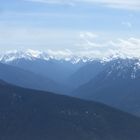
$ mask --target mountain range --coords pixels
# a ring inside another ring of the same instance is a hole
[[[133,114],[140,116],[140,95],[139,97],[140,90],[139,86],[140,80],[140,58],[130,58],[118,56],[112,56],[108,58],[98,59],[82,58],[74,56],[62,58],[55,57],[48,54],[44,52],[34,51],[28,50],[30,51],[20,52],[16,51],[7,53],[0,56],[1,65],[10,67],[23,71],[29,74],[30,76],[25,76],[25,74],[14,75],[19,72],[12,73],[12,78],[10,69],[6,74],[6,70],[3,70],[4,76],[0,76],[0,79],[2,79],[13,84],[29,88],[38,89],[47,91],[51,91],[56,93],[63,94],[84,99],[88,100],[97,101]],[[17,82],[15,77],[21,78],[19,80],[25,80],[21,82]],[[28,78],[32,75],[34,79]],[[26,83],[31,82],[31,85]],[[36,81],[36,83],[33,82]]]
[[[139,118],[129,114],[96,102],[86,101],[66,96],[59,95],[48,92],[33,90],[19,87],[12,85],[0,80],[0,139],[3,140],[38,140],[73,140],[108,140],[136,140],[140,139],[140,132],[139,134],[140,126],[140,120]]]
[[[17,67],[24,70],[29,71],[50,79],[57,83],[65,85],[68,82],[66,82],[72,74],[76,72],[79,68],[85,64],[84,61],[85,60],[80,60],[78,57],[77,59],[72,57],[73,58],[68,58],[62,59],[56,58],[44,52],[29,50],[28,50],[24,52],[22,51],[15,51],[9,52],[0,56],[0,62],[2,62],[2,63]],[[68,87],[69,87],[68,83],[67,86]]]
[[[123,60],[121,59],[117,59],[106,64],[104,70],[85,84],[80,86],[74,91],[74,95],[78,97],[90,100],[100,101],[101,102],[124,110],[133,113],[137,115],[140,115],[140,85],[139,87],[140,79],[140,73],[139,60],[135,59],[127,59]]]

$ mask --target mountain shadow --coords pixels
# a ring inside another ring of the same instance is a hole
[[[70,97],[55,94],[51,93],[22,88],[10,85],[0,80],[0,139],[3,140],[56,140],[133,140],[140,140],[140,119],[131,115],[99,103],[86,101]]]

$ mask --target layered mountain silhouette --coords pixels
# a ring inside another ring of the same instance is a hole
[[[62,89],[61,85],[58,84],[52,80],[44,76],[42,76],[38,74],[36,74],[32,72],[25,70],[12,66],[0,63],[0,79],[1,79],[10,83],[20,86],[30,88],[44,90],[56,92],[61,92],[61,87]]]
[[[84,63],[82,61],[77,63],[73,63],[69,61],[62,60],[58,60],[52,59],[46,60],[38,58],[35,58],[32,60],[24,58],[19,58],[21,59],[16,59],[7,63],[10,65],[15,66],[21,68],[25,70],[27,70],[40,75],[45,76],[51,79],[57,83],[62,83],[63,85],[68,77],[69,77],[79,69]]]
[[[139,60],[132,60],[128,59],[128,60],[117,59],[108,63],[104,70],[100,73],[94,78],[85,84],[81,86],[76,90],[74,92],[75,95],[81,98],[92,100],[99,101],[104,103],[118,108],[135,114],[140,115],[140,87],[139,85],[140,81],[140,77]]]
[[[8,84],[1,80],[0,83],[0,139],[3,140],[47,140],[80,140],[127,140],[136,140],[140,139],[140,132],[139,134],[140,126],[140,119],[131,115],[99,103],[86,101],[78,99],[60,95],[53,94],[51,93],[22,88]]]
[[[106,104],[120,109],[134,114],[140,116],[140,98],[139,94],[140,88],[139,84],[140,74],[140,60],[137,58],[110,58],[105,60],[101,59],[89,60],[88,59],[84,60],[79,58],[71,59],[56,59],[42,54],[39,56],[34,56],[37,54],[25,53],[20,54],[12,54],[2,57],[1,61],[9,65],[14,66],[14,69],[18,69],[18,71],[22,71],[22,73],[18,72],[12,72],[9,67],[4,69],[0,75],[2,75],[0,78],[8,82],[24,87],[43,90],[50,91],[58,93],[76,97],[88,100],[98,101]],[[40,52],[36,53],[40,55]],[[7,72],[7,68],[9,71]]]

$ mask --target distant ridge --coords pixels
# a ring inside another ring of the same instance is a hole
[[[72,63],[78,63],[82,61],[83,62],[90,62],[96,60],[100,60],[102,62],[108,62],[112,60],[119,59],[117,58],[126,59],[140,59],[140,58],[136,58],[127,56],[117,53],[112,55],[112,54],[105,57],[99,58],[97,58],[93,56],[80,55],[80,52],[75,53],[69,50],[63,50],[57,51],[49,50],[44,51],[29,49],[25,50],[19,50],[7,51],[3,53],[0,54],[0,61],[6,63],[16,60],[21,59],[33,60],[38,59],[42,59],[47,61],[50,60],[55,60],[68,61]]]

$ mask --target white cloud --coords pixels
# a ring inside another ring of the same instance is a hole
[[[25,1],[39,2],[53,4],[65,4],[74,5],[80,3],[86,3],[101,4],[105,6],[116,8],[131,9],[140,9],[140,1],[138,0],[27,0]]]
[[[83,43],[81,40],[78,45],[76,44],[80,49],[79,54],[83,56],[88,56],[94,58],[108,57],[114,55],[118,55],[125,58],[126,57],[140,57],[140,38],[137,38],[131,37],[127,39],[124,39],[108,40],[103,41],[99,38],[101,37],[93,37],[93,39],[87,37],[87,33],[83,33],[82,35]],[[81,35],[80,33],[80,37],[81,39]],[[93,34],[94,36],[94,33],[90,33]]]
[[[85,49],[88,49],[92,47],[99,47],[99,45],[93,41],[96,40],[98,37],[98,35],[94,33],[90,32],[81,32],[80,35],[81,43],[80,44],[76,44],[76,46],[85,47]]]
[[[115,46],[116,51],[117,51],[121,54],[128,57],[140,57],[140,38],[134,38],[132,37],[128,39],[123,40],[125,39],[119,39],[117,42],[113,42],[112,44],[114,48]]]
[[[69,58],[73,55],[72,51],[68,50],[70,49],[60,50],[56,50],[58,51],[49,49],[45,52],[47,52],[47,54],[53,58],[61,59],[64,58]]]
[[[93,39],[98,37],[98,35],[94,33],[90,32],[81,32],[80,35],[81,38],[89,38]]]
[[[76,56],[84,58],[85,57],[93,59],[94,58],[103,58],[114,57],[118,56],[122,58],[140,58],[140,38],[130,38],[126,39],[119,39],[112,41],[113,40],[109,41],[106,40],[103,44],[103,42],[101,43],[95,40],[92,41],[98,46],[91,46],[93,47],[89,46],[88,42],[86,46],[86,44],[84,44],[84,47],[82,43],[80,49],[75,49],[75,51],[69,50],[71,49],[61,50],[49,50],[47,51],[49,55],[51,55],[54,59],[54,57],[59,58],[71,58],[72,56]]]
[[[126,39],[120,38],[122,39],[109,39],[111,40],[104,38],[107,36],[102,36],[101,33],[87,32],[70,31],[54,30],[53,31],[48,29],[36,29],[32,28],[28,29],[13,29],[7,28],[6,30],[1,28],[0,41],[0,50],[6,50],[14,48],[27,49],[27,48],[43,50],[48,50],[48,53],[52,55],[52,56],[63,57],[70,57],[72,54],[83,57],[98,58],[105,57],[117,54],[124,57],[140,57],[140,38],[131,37]]]

